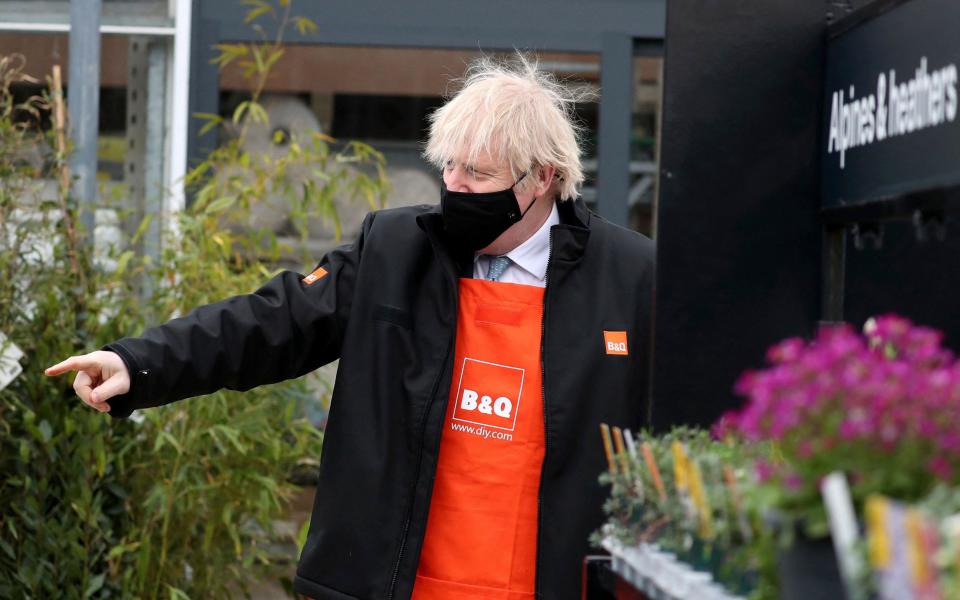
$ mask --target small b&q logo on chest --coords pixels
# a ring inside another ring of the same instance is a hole
[[[607,355],[628,355],[627,338],[626,331],[603,331],[605,347]]]
[[[326,275],[327,275],[327,271],[323,267],[319,267],[310,274],[303,278],[302,282],[306,285],[311,285]]]
[[[464,357],[463,366],[452,420],[510,431],[514,431],[523,385],[524,369]]]

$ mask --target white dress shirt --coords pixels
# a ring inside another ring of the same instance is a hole
[[[504,255],[512,260],[498,280],[500,282],[545,287],[547,266],[549,256],[550,228],[559,223],[559,214],[555,203],[550,213],[543,225],[527,240],[514,249]],[[489,255],[478,255],[474,257],[474,279],[485,279],[491,259]]]

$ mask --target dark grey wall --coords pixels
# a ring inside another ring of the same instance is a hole
[[[521,48],[544,50],[600,52],[605,33],[624,33],[636,38],[663,39],[665,16],[665,0],[486,0],[481,2],[461,0],[301,0],[294,3],[296,13],[313,19],[319,26],[319,32],[305,37],[294,34],[289,39],[293,42],[336,44],[481,49],[487,50]],[[243,22],[245,10],[239,8],[239,0],[204,0],[198,3],[198,16],[219,19],[222,36],[226,39],[253,39],[251,27]]]
[[[653,423],[660,428],[674,423],[710,424],[725,410],[742,403],[731,391],[736,379],[746,368],[762,366],[765,348],[786,336],[811,334],[819,314],[820,242],[818,176],[818,136],[822,90],[825,19],[823,3],[792,0],[741,0],[735,3],[706,0],[670,0],[667,17],[660,195],[657,226],[658,258],[653,393]]]

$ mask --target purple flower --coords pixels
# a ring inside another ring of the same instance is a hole
[[[763,460],[758,460],[755,464],[756,475],[759,482],[764,483],[772,479],[775,474],[775,469],[771,464]]]
[[[945,458],[941,456],[937,456],[932,458],[928,461],[927,466],[930,472],[943,481],[951,481],[953,474],[953,470],[949,461]]]
[[[768,350],[766,355],[767,359],[771,364],[775,364],[795,362],[800,356],[807,344],[802,338],[795,337],[789,338],[773,346]]]
[[[736,433],[737,427],[738,415],[736,411],[731,410],[724,413],[711,429],[711,434],[714,439],[722,440]]]
[[[741,411],[724,415],[714,428],[715,435],[738,434],[749,440],[771,440],[779,442],[784,466],[809,482],[834,469],[868,473],[887,468],[907,469],[903,476],[927,482],[930,474],[952,482],[954,464],[960,464],[960,362],[942,345],[943,334],[931,328],[916,326],[905,318],[890,314],[868,320],[861,335],[848,325],[822,327],[811,342],[798,338],[785,339],[767,350],[767,369],[746,372],[736,381],[735,392],[747,400]],[[757,463],[758,477],[764,482],[776,476],[774,464]],[[909,467],[890,459],[891,453],[904,452],[917,457]],[[780,482],[786,486],[798,483],[784,477]]]
[[[804,481],[798,474],[794,473],[788,473],[783,479],[784,486],[790,491],[796,492],[802,489],[804,485]]]

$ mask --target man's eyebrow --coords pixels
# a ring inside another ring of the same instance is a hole
[[[484,174],[491,175],[494,173],[495,169],[486,165],[468,165],[467,168],[471,168],[473,170]]]
[[[453,159],[448,159],[447,163],[452,164],[460,164],[465,171],[479,173],[489,176],[494,176],[496,172],[495,168],[493,166],[489,166],[485,164],[479,165],[472,163],[457,161]]]

